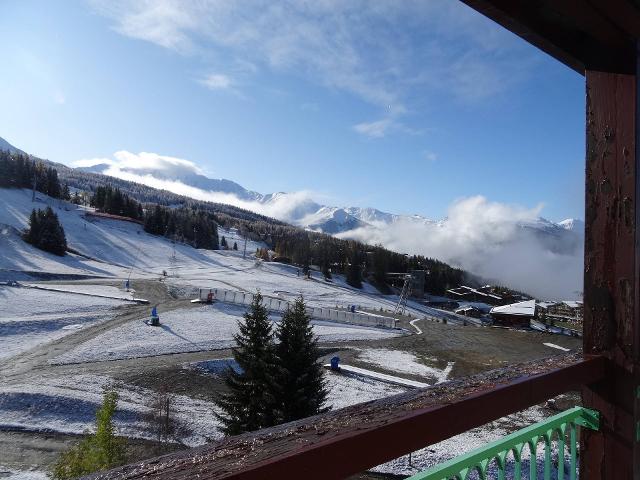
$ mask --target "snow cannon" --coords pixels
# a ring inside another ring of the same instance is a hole
[[[158,314],[157,313],[157,309],[155,306],[152,308],[151,315],[151,320],[150,325],[153,326],[159,326],[160,323]]]
[[[331,370],[336,371],[340,371],[340,367],[339,364],[340,358],[337,356],[335,356],[331,358],[330,364]]]

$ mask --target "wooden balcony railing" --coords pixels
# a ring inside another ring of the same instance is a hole
[[[196,478],[219,479],[268,479],[296,477],[323,480],[344,478],[544,401],[559,394],[579,389],[584,385],[594,384],[604,379],[608,361],[601,356],[584,357],[580,354],[570,354],[511,366],[386,398],[349,407],[268,429],[232,437],[198,448],[167,455],[94,475],[95,479],[191,479]]]

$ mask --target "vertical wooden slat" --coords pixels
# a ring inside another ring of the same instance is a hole
[[[612,360],[612,369],[606,381],[586,387],[583,391],[583,402],[586,407],[600,410],[602,415],[600,432],[585,432],[580,445],[583,479],[632,478],[634,438],[633,422],[639,345],[637,291],[639,286],[638,277],[637,209],[639,168],[636,148],[637,136],[637,76],[602,72],[586,71],[587,108],[586,183],[584,311],[584,348],[586,353],[601,353]]]
[[[634,321],[634,364],[637,368],[640,363],[640,208],[636,208],[635,214],[635,222],[638,229],[635,236],[635,267],[636,279],[634,305],[635,314]],[[633,461],[633,472],[636,477],[640,476],[640,369],[636,368],[634,372],[634,427],[632,434],[634,434]],[[635,159],[636,168],[640,171],[640,39],[636,39],[636,86],[635,90],[636,94],[635,103]],[[636,198],[640,199],[640,173],[636,177]]]

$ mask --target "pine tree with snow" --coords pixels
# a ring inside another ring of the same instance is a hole
[[[224,434],[233,435],[279,424],[281,417],[276,401],[278,386],[276,381],[277,367],[272,326],[268,318],[268,313],[263,303],[263,296],[258,292],[254,296],[248,312],[244,316],[244,321],[239,322],[239,333],[234,335],[236,347],[232,349],[234,359],[238,365],[240,372],[230,368],[225,375],[225,382],[230,392],[221,395],[215,402],[223,413],[216,415],[223,425]]]
[[[23,239],[27,242],[31,244],[35,245],[40,236],[40,232],[41,228],[38,213],[34,208],[30,214],[29,221],[29,226],[28,230],[24,234]]]
[[[317,344],[303,298],[299,297],[285,313],[276,333],[277,340],[276,351],[279,366],[277,380],[280,388],[276,391],[276,396],[282,415],[282,421],[287,422],[303,418],[329,410],[323,407],[328,393],[323,379],[322,368],[318,362],[319,354]]]
[[[63,228],[59,221],[57,216],[50,206],[43,211],[34,209],[30,215],[29,222],[29,228],[24,234],[23,239],[37,248],[60,256],[64,256],[67,248],[66,237]]]

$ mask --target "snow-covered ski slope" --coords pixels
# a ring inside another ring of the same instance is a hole
[[[31,201],[32,191],[21,189],[0,189],[0,247],[2,254],[0,261],[0,270],[11,270],[66,274],[109,276],[121,276],[131,270],[134,277],[155,276],[172,267],[199,266],[214,268],[224,266],[206,251],[195,249],[187,245],[175,244],[164,238],[145,233],[142,225],[132,222],[85,216],[92,209],[55,199],[37,192],[35,202]],[[31,209],[43,209],[50,205],[58,216],[64,228],[69,248],[78,253],[60,257],[40,251],[21,241],[18,233],[27,226]],[[255,248],[265,246],[249,240],[247,247],[248,252],[255,252]],[[236,240],[237,234],[221,230],[220,234]],[[232,254],[242,255],[239,251]]]

